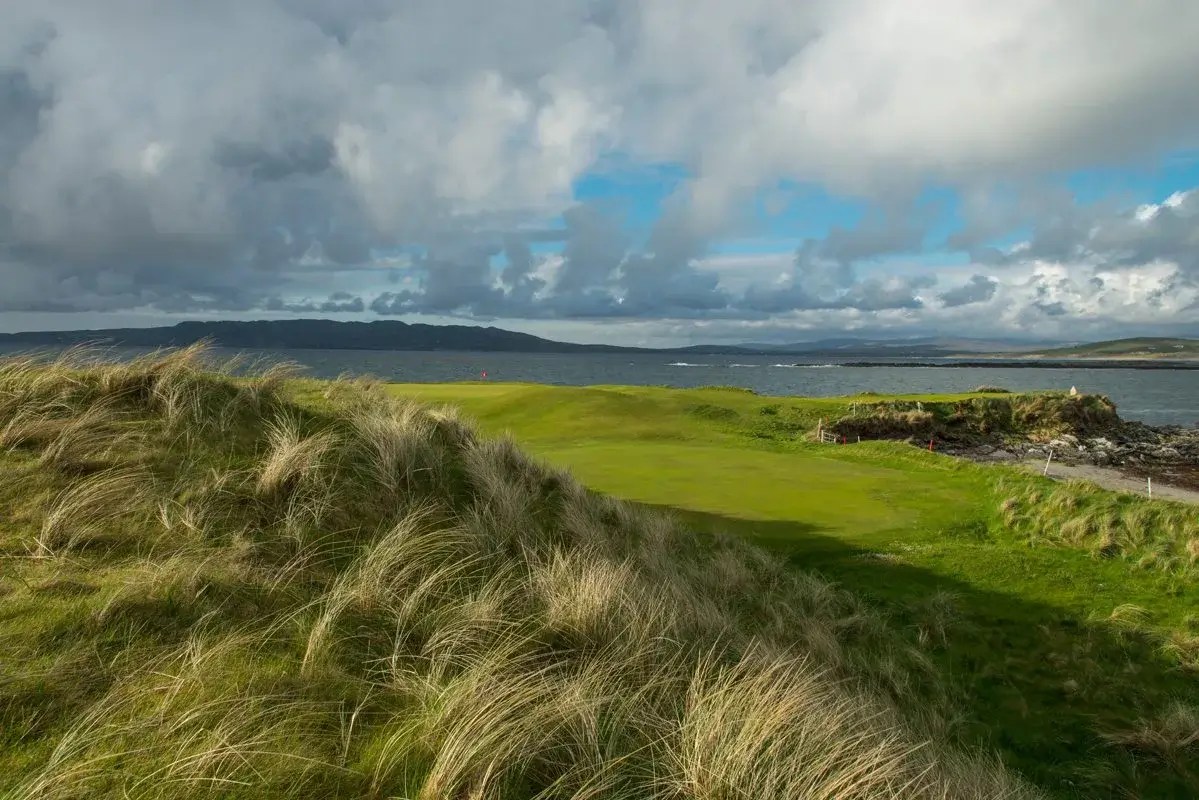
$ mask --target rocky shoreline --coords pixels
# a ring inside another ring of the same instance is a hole
[[[1019,462],[1034,459],[1049,459],[1052,452],[1052,463],[1076,465],[1081,464],[1117,469],[1126,474],[1139,477],[1151,477],[1156,481],[1199,491],[1199,429],[1174,426],[1155,427],[1139,423],[1124,423],[1118,432],[1113,431],[1104,436],[1082,437],[1070,434],[1063,434],[1048,441],[1036,441],[1026,438],[1010,438],[987,444],[946,442],[942,452],[984,462]]]

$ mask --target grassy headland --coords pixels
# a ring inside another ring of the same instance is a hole
[[[1102,359],[1106,358],[1193,359],[1199,358],[1199,340],[1193,339],[1157,337],[1138,337],[1106,341],[1014,354],[1018,357],[1049,358],[1089,358]]]
[[[957,638],[953,597],[927,593],[911,611],[916,637],[858,598],[744,539],[712,532],[718,513],[742,504],[748,520],[779,520],[778,541],[791,542],[795,498],[771,499],[756,482],[803,482],[804,464],[782,445],[770,412],[754,418],[765,438],[748,449],[716,392],[673,396],[688,408],[672,416],[649,391],[613,419],[610,393],[583,394],[581,405],[521,387],[458,387],[488,427],[524,427],[541,453],[575,468],[597,487],[701,509],[682,520],[589,491],[568,474],[531,459],[509,439],[480,436],[454,414],[358,383],[289,382],[284,370],[236,380],[211,372],[196,349],[125,364],[91,364],[77,354],[48,365],[24,358],[0,363],[0,795],[8,798],[327,797],[484,798],[1019,798],[1039,795],[992,759],[964,747],[976,740],[935,657]],[[844,532],[916,529],[966,490],[950,484],[938,500],[903,501],[891,515],[890,487],[923,457],[880,445],[875,459],[867,448],[840,458],[840,495],[817,504],[810,531],[839,523]],[[694,477],[734,479],[745,494],[719,481],[678,491]],[[870,497],[848,520],[845,500]],[[724,473],[685,475],[700,462]],[[859,479],[873,469],[875,483],[863,494]]]

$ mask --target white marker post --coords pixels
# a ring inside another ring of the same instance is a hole
[[[1151,477],[1147,477],[1147,489],[1149,498],[1152,498],[1152,481]]]
[[[1050,450],[1045,466],[1043,470],[1043,476],[1047,476],[1048,470],[1053,456],[1053,452],[1054,451]]]

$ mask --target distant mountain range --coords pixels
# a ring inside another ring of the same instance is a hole
[[[876,339],[839,338],[787,344],[699,345],[676,348],[643,348],[561,342],[493,327],[407,323],[399,321],[345,322],[316,319],[297,320],[184,322],[168,327],[26,332],[0,335],[0,346],[67,346],[89,344],[108,346],[158,347],[182,346],[206,339],[221,347],[244,349],[340,349],[434,351],[483,351],[543,353],[662,353],[717,355],[791,355],[812,358],[933,358],[985,353],[1023,358],[1053,357],[1058,358],[1199,357],[1199,340],[1142,338],[1032,351],[1033,345],[1014,341],[960,338]]]

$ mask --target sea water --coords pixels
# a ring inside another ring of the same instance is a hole
[[[1199,425],[1199,370],[1186,371],[1089,368],[1085,365],[1060,368],[968,367],[964,368],[891,366],[871,367],[840,366],[834,359],[807,364],[802,356],[713,356],[646,353],[541,354],[494,352],[436,352],[278,349],[243,351],[252,357],[298,362],[314,377],[331,378],[342,374],[369,375],[393,382],[515,381],[565,385],[623,384],[692,387],[720,385],[743,387],[767,395],[838,396],[870,391],[882,394],[966,392],[982,384],[1000,386],[1015,391],[1077,389],[1081,392],[1107,394],[1117,405],[1122,417],[1154,424]],[[145,350],[118,347],[111,352],[117,357],[132,356]],[[30,350],[26,348],[0,348],[0,353]],[[218,355],[232,355],[235,351],[216,348]]]

